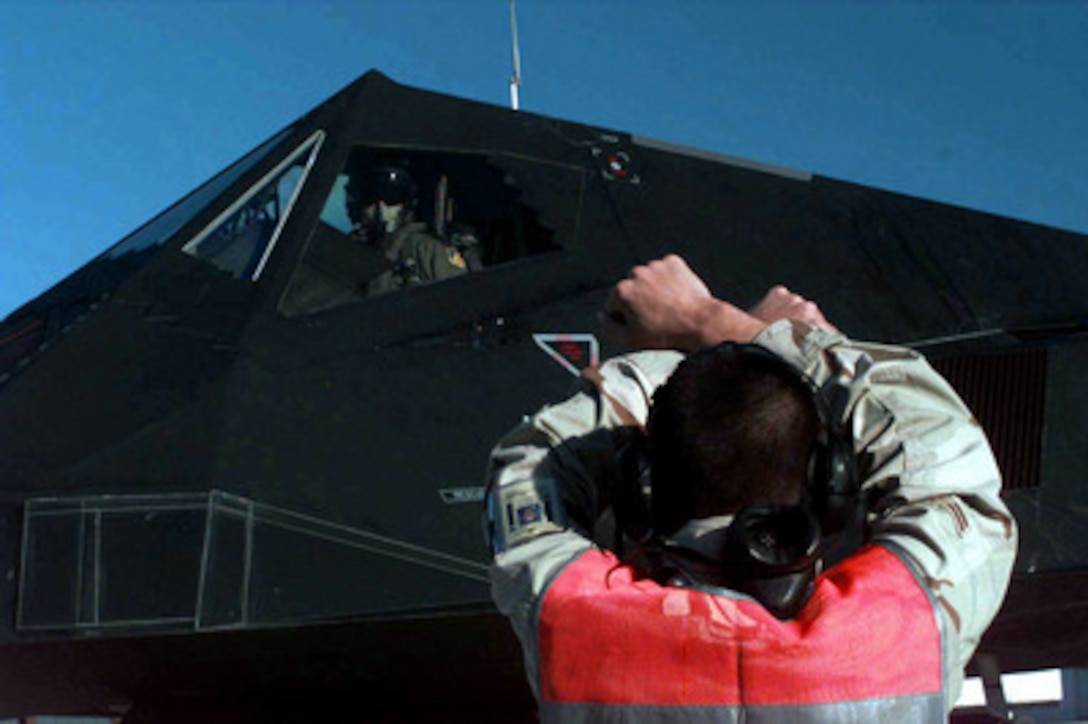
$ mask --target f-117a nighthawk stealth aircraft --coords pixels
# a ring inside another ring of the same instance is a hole
[[[1088,665],[1088,385],[1088,237],[794,171],[401,86],[373,70],[281,131],[0,324],[0,559],[0,717],[62,712],[130,714],[131,720],[197,720],[201,712],[256,712],[265,719],[337,709],[403,719],[456,714],[507,719],[533,711],[516,640],[490,603],[480,519],[483,468],[492,442],[523,415],[567,393],[573,374],[616,349],[599,337],[596,316],[612,284],[638,263],[675,251],[733,301],[754,301],[773,283],[784,282],[819,302],[829,318],[856,338],[913,345],[928,355],[961,392],[991,436],[1023,534],[1019,563],[1006,605],[980,647],[1006,670]],[[357,178],[366,168],[406,169],[417,221],[452,248],[448,262],[461,272],[431,283],[373,286],[419,270],[394,269],[361,231]]]

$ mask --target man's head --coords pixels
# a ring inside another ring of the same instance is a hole
[[[656,533],[669,536],[690,519],[731,514],[748,505],[794,505],[800,502],[808,473],[809,462],[820,424],[809,387],[799,374],[771,354],[740,345],[725,345],[700,352],[686,359],[656,393],[649,423],[652,481],[652,524]]]
[[[417,195],[416,185],[410,174],[397,164],[372,167],[351,175],[346,190],[347,211],[352,221],[369,238],[380,239],[410,221]]]

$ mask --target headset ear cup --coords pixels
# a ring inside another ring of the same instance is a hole
[[[793,506],[751,506],[741,510],[730,526],[722,554],[723,568],[732,576],[731,587],[753,596],[776,617],[782,620],[790,619],[800,610],[811,594],[819,560],[821,533],[818,521],[806,505]]]
[[[648,441],[642,432],[630,431],[620,446],[622,452],[618,455],[620,471],[616,484],[610,491],[611,503],[616,521],[618,537],[616,543],[618,549],[622,552],[625,537],[635,544],[643,542],[652,536],[652,490],[648,458]]]
[[[836,434],[825,426],[827,439],[817,444],[814,454],[809,488],[823,535],[830,536],[838,534],[854,520],[859,502],[858,482],[852,442]]]
[[[765,578],[805,569],[818,557],[821,532],[818,521],[805,505],[793,506],[749,506],[740,510],[730,526],[726,541],[725,557],[739,570],[743,570],[748,577]]]

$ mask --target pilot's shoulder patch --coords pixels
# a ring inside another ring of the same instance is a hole
[[[461,253],[456,248],[451,246],[452,247],[447,247],[446,254],[449,264],[459,269],[467,269],[467,264]]]

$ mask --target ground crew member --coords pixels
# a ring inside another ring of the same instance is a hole
[[[919,354],[906,349],[849,340],[828,324],[816,306],[777,287],[750,314],[714,297],[679,257],[672,256],[640,268],[616,287],[606,309],[608,329],[633,347],[692,350],[714,343],[751,343],[763,351],[727,346],[689,356],[673,351],[645,351],[615,358],[585,377],[569,400],[544,409],[503,438],[492,452],[488,497],[488,536],[493,548],[492,593],[498,608],[510,618],[523,646],[528,680],[540,704],[542,720],[891,721],[943,721],[959,693],[965,666],[1003,600],[1016,553],[1016,526],[1000,495],[1000,476],[985,435],[955,392]],[[812,476],[810,450],[842,435],[863,508],[867,543],[820,572],[819,550],[803,533],[828,496]],[[639,468],[628,460],[648,440],[651,536],[625,561],[592,539],[608,541],[605,511]],[[766,405],[747,386],[753,379],[769,391]],[[745,528],[752,520],[789,521],[788,525]]]

